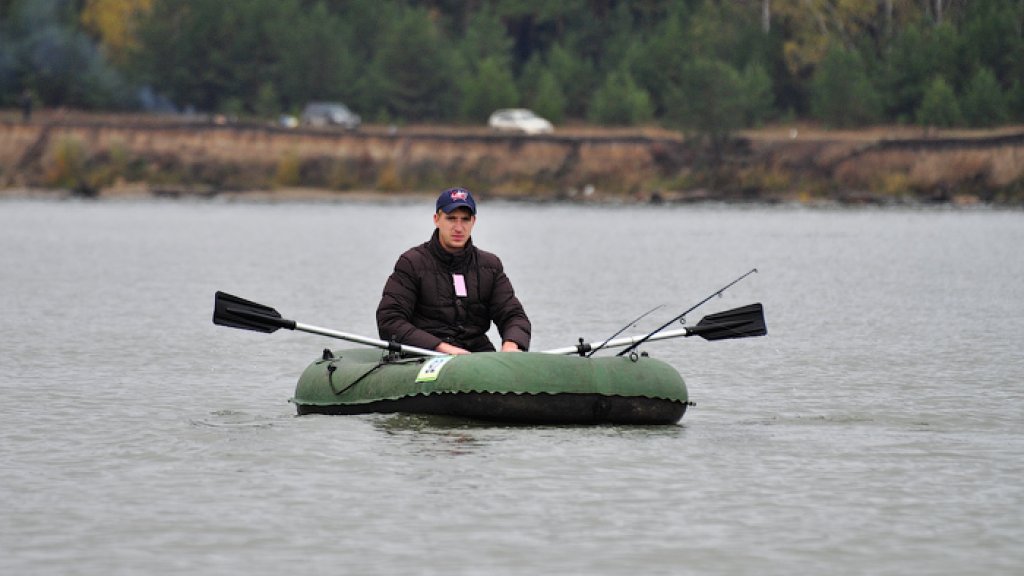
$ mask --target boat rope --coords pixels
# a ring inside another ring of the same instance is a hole
[[[327,367],[328,379],[328,383],[331,390],[335,395],[340,395],[349,390],[369,375],[388,363],[382,360],[373,367],[361,375],[348,385],[340,390],[337,390],[333,382],[333,373],[337,370],[337,366],[332,361]]]
[[[384,366],[389,364],[404,363],[414,363],[419,362],[421,363],[425,360],[421,357],[417,357],[406,359],[397,360],[388,356],[384,356],[378,363],[357,378],[352,382],[340,390],[336,389],[333,380],[333,375],[337,368],[334,361],[341,360],[341,356],[335,358],[327,365],[328,383],[331,390],[335,395],[340,395],[349,390],[368,376]]]

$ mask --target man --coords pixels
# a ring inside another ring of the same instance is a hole
[[[493,320],[502,339],[501,351],[526,351],[530,344],[531,324],[497,256],[473,246],[471,233],[476,221],[476,204],[470,191],[463,188],[450,188],[437,198],[433,219],[435,227],[431,240],[410,249],[400,256],[386,283],[376,315],[379,334],[382,339],[450,354],[460,354],[496,350],[486,335]]]

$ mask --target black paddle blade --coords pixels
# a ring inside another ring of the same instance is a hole
[[[280,314],[274,309],[218,290],[215,295],[215,304],[213,318],[213,324],[267,333],[271,333],[281,328],[295,329],[295,321],[283,319]]]
[[[767,334],[762,304],[758,303],[709,315],[705,317],[694,327],[688,328],[688,336],[697,335],[707,340],[718,340],[762,336]]]

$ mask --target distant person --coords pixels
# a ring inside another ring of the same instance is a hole
[[[33,100],[31,90],[25,89],[18,100],[22,110],[23,121],[27,122],[31,119],[33,104]]]
[[[379,334],[382,339],[449,354],[460,354],[496,350],[486,335],[493,320],[502,339],[501,351],[527,351],[531,340],[531,324],[498,257],[473,245],[471,233],[476,221],[476,203],[470,191],[463,188],[451,188],[441,193],[436,202],[433,218],[435,229],[430,240],[403,253],[386,282],[376,314]]]

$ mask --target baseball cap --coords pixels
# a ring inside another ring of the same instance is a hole
[[[465,207],[469,209],[471,213],[475,215],[476,211],[476,206],[472,195],[468,189],[456,187],[458,188],[450,188],[442,192],[437,200],[435,210],[442,210],[447,214],[460,207]]]

